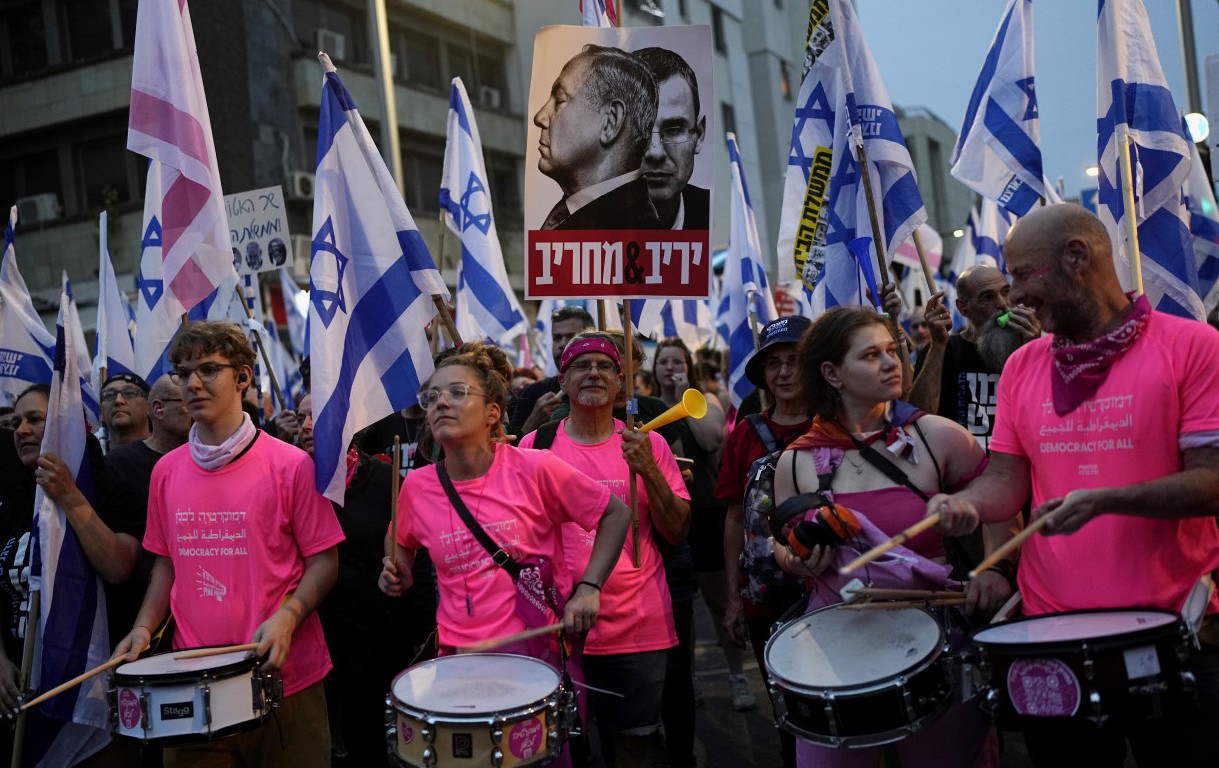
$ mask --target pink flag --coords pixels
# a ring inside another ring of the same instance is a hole
[[[187,311],[202,300],[233,272],[230,240],[210,122],[186,0],[145,0],[139,3],[133,69],[128,148],[162,164],[161,215],[165,289],[176,297]]]

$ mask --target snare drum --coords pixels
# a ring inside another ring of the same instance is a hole
[[[207,741],[254,728],[261,724],[278,704],[281,696],[279,673],[268,675],[258,673],[259,661],[244,651],[180,660],[174,658],[176,652],[151,656],[120,665],[111,676],[108,696],[116,735],[138,740],[144,744],[171,745]]]
[[[1123,727],[1187,708],[1197,693],[1193,677],[1182,665],[1190,652],[1189,635],[1178,614],[1153,609],[1081,611],[1024,618],[982,628],[971,635],[977,654],[983,708],[1003,727],[1019,730],[1060,728],[1078,723],[1089,723],[1097,727]]]
[[[920,608],[857,610],[835,605],[816,610],[786,624],[769,639],[764,653],[778,726],[812,742],[833,747],[871,747],[898,741],[932,721],[948,707],[954,686],[948,669],[945,632],[933,614]]]
[[[386,704],[390,756],[401,765],[417,768],[436,766],[501,766],[507,768],[545,764],[557,756],[575,717],[574,696],[560,686],[560,674],[546,663],[532,658],[505,654],[464,654],[437,658],[408,668],[395,678]]]

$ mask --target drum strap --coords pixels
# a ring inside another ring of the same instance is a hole
[[[515,582],[519,577],[523,567],[513,559],[510,554],[497,544],[473,516],[457,492],[447,472],[445,462],[441,462],[435,465],[438,477],[451,503],[461,519],[475,538],[491,556],[494,563],[507,571]]]

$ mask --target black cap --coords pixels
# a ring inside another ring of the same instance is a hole
[[[113,382],[120,381],[133,384],[140,388],[146,395],[150,392],[150,388],[146,381],[138,375],[127,372],[111,374],[102,385],[103,389]]]
[[[764,370],[767,350],[779,344],[797,343],[812,323],[809,319],[802,316],[794,315],[780,318],[765,325],[759,333],[759,347],[746,364],[745,373],[748,380],[760,389],[766,389]]]

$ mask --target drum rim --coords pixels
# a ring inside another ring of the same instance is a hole
[[[1179,613],[1156,607],[1129,606],[1131,607],[1083,609],[1018,617],[972,630],[969,636],[970,643],[989,652],[1004,654],[1027,655],[1032,652],[1047,652],[1078,651],[1084,642],[1092,649],[1103,649],[1114,645],[1124,646],[1129,643],[1162,636],[1169,637],[1179,634],[1183,626],[1183,620]],[[1134,629],[1126,632],[1073,639],[1026,642],[1020,643],[978,639],[978,635],[997,628],[1053,617],[1126,613],[1141,613],[1159,613],[1175,620],[1159,625]]]
[[[864,684],[833,686],[813,686],[791,680],[776,672],[770,663],[770,650],[774,641],[790,626],[815,614],[835,609],[841,609],[846,603],[837,603],[810,611],[785,623],[772,633],[765,646],[763,658],[766,663],[766,673],[781,687],[793,693],[817,695],[822,692],[834,692],[837,697],[846,698],[865,695],[888,688],[890,682],[903,677],[908,679],[920,674],[932,667],[943,653],[946,635],[942,624],[930,610],[922,607],[908,606],[891,610],[912,610],[921,612],[931,619],[939,634],[939,639],[924,656],[899,672]]]
[[[394,676],[390,684],[389,693],[393,708],[400,713],[426,721],[429,716],[443,716],[446,723],[482,723],[494,721],[505,717],[506,713],[520,715],[525,719],[531,718],[549,707],[562,687],[562,674],[543,660],[518,654],[490,653],[467,653],[424,660],[401,671]],[[444,710],[435,708],[422,708],[413,703],[404,702],[396,693],[397,682],[411,671],[430,665],[434,666],[446,658],[468,658],[470,657],[493,657],[519,660],[523,659],[541,666],[553,674],[555,679],[555,687],[540,698],[525,702],[512,709],[489,710],[478,712]]]
[[[247,670],[257,671],[260,664],[257,657],[250,655],[223,665],[189,670],[181,670],[162,672],[122,672],[124,668],[142,661],[159,657],[199,650],[226,646],[203,646],[196,648],[173,649],[165,653],[148,655],[116,667],[113,673],[113,678],[116,684],[141,684],[145,683],[164,684],[211,679],[225,679],[238,675]]]

